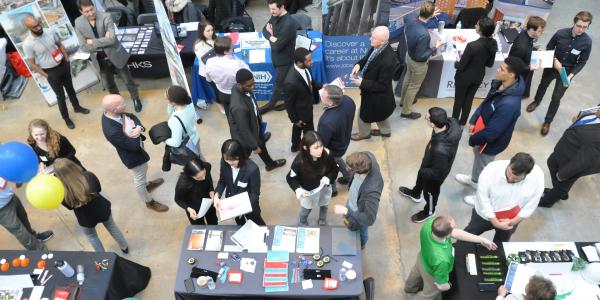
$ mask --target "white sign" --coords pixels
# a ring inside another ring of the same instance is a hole
[[[267,83],[271,81],[272,80],[272,76],[270,72],[266,71],[253,71],[255,82],[262,83]]]

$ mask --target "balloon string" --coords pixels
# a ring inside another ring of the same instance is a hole
[[[61,221],[63,224],[75,239],[77,243],[78,244],[79,244],[81,251],[85,251],[83,244],[80,241],[78,237],[77,239],[77,234],[68,226],[65,220],[62,215],[60,207],[59,209],[55,210],[58,217]]]

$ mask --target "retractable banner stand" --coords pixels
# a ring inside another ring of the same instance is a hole
[[[79,41],[60,1],[56,0],[0,0],[0,23],[15,46],[31,72],[33,78],[48,104],[53,106],[56,102],[56,96],[45,78],[39,74],[33,72],[28,64],[28,60],[25,56],[23,49],[23,43],[29,36],[29,31],[23,23],[23,18],[30,15],[38,19],[45,31],[52,30],[57,34],[69,55],[74,54],[79,48]],[[75,90],[78,92],[90,86],[95,84],[99,81],[96,73],[88,62],[84,60],[77,60],[70,58],[71,69],[71,73]]]
[[[185,88],[190,94],[190,90],[187,81],[184,68],[179,53],[171,24],[161,1],[159,0],[153,0],[157,16],[160,31],[170,75],[172,83]]]

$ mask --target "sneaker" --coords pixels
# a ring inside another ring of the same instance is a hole
[[[169,207],[154,200],[149,201],[151,202],[146,202],[146,207],[157,212],[165,212],[169,210]]]
[[[433,217],[435,216],[435,212],[431,214],[425,211],[419,211],[419,212],[411,216],[411,221],[415,223],[421,223],[428,219]]]
[[[199,101],[196,103],[196,107],[197,107],[202,110],[207,110],[208,108],[208,104],[204,101]]]
[[[470,206],[474,207],[475,205],[476,196],[474,195],[468,195],[463,198],[464,203]]]
[[[271,171],[277,168],[285,165],[286,161],[285,159],[280,159],[276,160],[273,160],[275,161],[271,164],[265,167],[265,168],[267,171]]]
[[[34,232],[34,236],[38,239],[44,242],[45,242],[51,239],[54,235],[53,231],[49,230],[48,231],[40,232],[41,233]]]
[[[421,116],[421,114],[416,112],[412,112],[408,114],[401,114],[400,117],[403,118],[413,120],[419,119]]]
[[[399,189],[399,193],[404,196],[416,203],[420,203],[423,199],[421,196],[420,194],[419,197],[420,198],[415,197],[413,194],[412,190],[406,187],[402,186]]]
[[[477,189],[477,183],[472,180],[471,175],[460,174],[456,174],[455,177],[456,181],[457,181],[462,184],[465,185],[469,186],[475,189]]]
[[[75,125],[70,118],[68,118],[64,119],[65,122],[67,127],[70,129],[74,129],[75,127]]]

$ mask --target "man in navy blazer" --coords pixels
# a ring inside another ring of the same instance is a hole
[[[165,181],[161,178],[148,182],[146,177],[147,173],[149,157],[143,146],[143,140],[146,138],[141,134],[145,129],[138,118],[134,114],[124,112],[125,108],[124,98],[120,95],[116,94],[109,94],[103,98],[102,103],[104,111],[102,118],[102,129],[106,138],[115,148],[121,160],[126,167],[133,171],[133,177],[134,185],[139,196],[145,201],[147,208],[151,209],[158,212],[164,212],[168,210],[168,206],[162,204],[154,200],[149,193]]]

